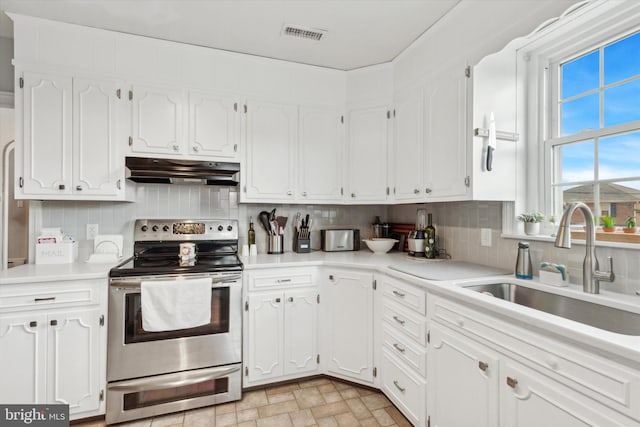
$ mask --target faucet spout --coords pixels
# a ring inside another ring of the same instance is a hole
[[[609,258],[609,272],[598,272],[599,267],[597,258],[595,252],[595,228],[593,216],[588,206],[581,202],[575,202],[567,205],[560,222],[558,231],[555,242],[556,247],[569,249],[571,246],[571,232],[570,228],[571,218],[577,209],[581,212],[586,222],[586,252],[583,264],[583,291],[587,293],[599,294],[599,281],[607,281],[611,282],[615,280],[615,275],[613,271],[613,263],[611,258]]]

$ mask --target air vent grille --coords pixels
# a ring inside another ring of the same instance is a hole
[[[288,25],[283,25],[282,35],[300,38],[309,40],[320,41],[322,37],[326,34],[326,30],[315,29],[298,26]]]

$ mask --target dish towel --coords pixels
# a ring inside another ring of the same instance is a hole
[[[187,279],[141,281],[141,310],[143,331],[156,332],[191,328],[208,324],[211,320],[211,278]]]

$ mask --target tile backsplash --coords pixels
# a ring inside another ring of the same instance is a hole
[[[136,188],[136,202],[91,202],[45,201],[31,209],[40,209],[36,215],[45,227],[59,226],[79,241],[80,259],[85,259],[92,251],[91,241],[86,240],[86,223],[99,224],[100,234],[123,234],[126,255],[131,253],[134,220],[138,218],[228,218],[239,220],[240,245],[246,242],[249,217],[253,217],[259,253],[266,253],[266,233],[256,219],[261,210],[277,209],[276,214],[289,217],[285,238],[285,251],[292,251],[292,225],[296,212],[308,213],[313,220],[312,248],[320,249],[320,228],[360,228],[363,239],[371,235],[371,224],[377,215],[384,221],[400,223],[415,223],[417,208],[423,208],[432,213],[440,245],[456,259],[513,270],[515,264],[518,240],[501,238],[502,216],[502,204],[498,202],[456,202],[387,206],[301,205],[239,204],[237,190],[223,187],[188,185],[168,185],[138,184]],[[640,264],[638,260],[639,251],[619,248],[597,247],[598,258],[604,268],[607,256],[613,256],[616,279],[614,283],[601,283],[602,289],[631,294],[640,289]],[[573,283],[580,283],[585,246],[577,244],[570,250],[555,248],[551,242],[530,241],[534,273],[538,273],[537,265],[543,260],[567,265]],[[480,246],[480,228],[490,229],[491,247]]]

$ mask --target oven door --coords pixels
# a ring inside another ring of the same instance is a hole
[[[106,415],[106,423],[111,424],[136,419],[143,418],[236,400],[241,399],[241,364],[236,364],[219,367],[202,369],[110,383],[107,390]]]
[[[241,294],[241,275],[237,273],[219,273],[206,275],[212,279],[211,320],[210,324],[192,328],[161,332],[147,332],[142,329],[141,299],[140,286],[141,278],[111,279],[109,291],[109,315],[107,377],[109,381],[121,380],[236,363],[241,362],[241,323],[242,319]],[[146,276],[143,280],[167,280],[167,276],[158,276],[151,278]],[[194,278],[203,275],[189,275]]]

